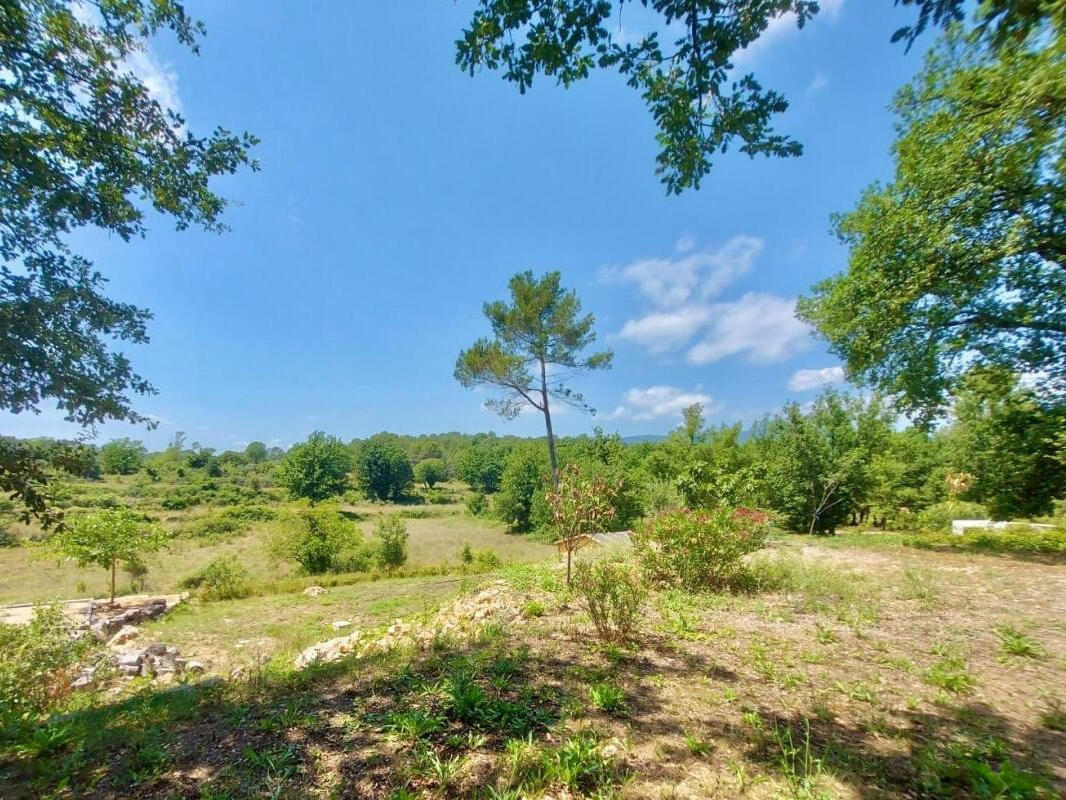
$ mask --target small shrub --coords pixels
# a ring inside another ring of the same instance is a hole
[[[931,505],[917,514],[915,521],[920,529],[934,531],[944,531],[949,529],[952,521],[958,519],[988,519],[988,510],[979,504],[954,500],[950,500]]]
[[[471,515],[477,517],[484,513],[487,509],[487,499],[484,494],[478,493],[469,497],[466,502],[466,508]]]
[[[15,547],[19,546],[19,540],[16,535],[5,527],[0,526],[0,548]]]
[[[224,515],[216,515],[202,518],[193,522],[188,530],[191,535],[200,538],[222,538],[242,531],[246,528],[240,521]]]
[[[764,515],[751,512],[721,508],[708,512],[696,512],[680,510],[664,512],[648,520],[633,536],[634,548],[649,579],[656,584],[678,586],[690,590],[719,590],[730,588],[741,574],[743,557],[761,548],[768,534],[768,525]]]
[[[212,601],[236,599],[248,596],[251,592],[248,570],[232,555],[227,556],[218,556],[195,573],[183,579],[179,585],[186,589],[195,589],[203,600]]]
[[[85,637],[75,637],[70,623],[58,605],[36,607],[31,623],[24,626],[0,624],[0,724],[11,723],[43,712],[68,693],[70,677],[74,667],[91,647],[91,641]]]
[[[523,606],[522,615],[528,618],[535,618],[543,616],[547,612],[544,604],[536,600],[530,600]]]
[[[473,564],[474,558],[473,550],[469,542],[464,542],[463,546],[460,552],[460,562],[465,565]]]
[[[404,520],[395,514],[378,518],[375,532],[378,539],[375,551],[375,558],[380,567],[392,570],[401,567],[407,562],[407,543],[409,537]]]
[[[574,574],[573,587],[581,606],[588,614],[601,640],[607,642],[627,641],[634,635],[639,625],[647,595],[647,591],[634,567],[626,562],[607,560],[599,560],[591,562],[579,562]]]

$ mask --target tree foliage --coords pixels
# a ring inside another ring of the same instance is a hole
[[[57,554],[75,561],[81,566],[94,564],[108,570],[110,579],[110,602],[114,602],[116,591],[116,572],[119,564],[141,563],[143,556],[157,551],[166,545],[170,537],[159,525],[146,521],[128,509],[111,509],[78,516],[52,536],[49,544]]]
[[[251,464],[259,464],[266,460],[268,456],[268,451],[266,445],[260,441],[253,441],[248,443],[244,451],[244,455]]]
[[[592,329],[595,320],[592,314],[581,315],[581,304],[574,292],[562,288],[560,273],[550,272],[537,279],[530,270],[511,277],[509,284],[511,300],[486,303],[483,311],[492,326],[493,339],[482,338],[458,355],[454,375],[463,387],[488,386],[500,391],[499,396],[486,402],[486,406],[508,419],[515,418],[525,406],[539,411],[544,416],[552,476],[556,480],[558,467],[550,408],[552,399],[594,414],[581,395],[566,385],[574,373],[609,368],[613,355],[609,350],[586,355],[582,352],[594,343],[596,337]]]
[[[892,416],[878,397],[865,401],[829,390],[818,398],[806,415],[796,403],[788,404],[781,414],[767,421],[759,436],[759,454],[766,471],[764,486],[766,504],[783,515],[789,529],[806,532],[830,533],[846,520],[857,505],[864,504],[872,489],[871,461],[887,444]]]
[[[66,0],[6,0],[0,7],[0,236],[0,408],[14,413],[37,412],[45,401],[54,401],[68,419],[88,427],[111,418],[152,424],[150,419],[134,410],[130,395],[155,391],[113,347],[116,342],[147,342],[148,311],[104,296],[104,277],[67,246],[68,234],[81,227],[94,227],[125,240],[145,234],[148,212],[171,216],[179,229],[196,226],[219,231],[226,201],[209,188],[212,177],[255,166],[248,153],[256,139],[217,128],[209,137],[196,136],[175,111],[162,107],[129,64],[159,29],[168,28],[182,44],[197,52],[203,26],[189,18],[178,1],[148,0],[75,4]],[[3,482],[16,486],[27,482],[15,475]],[[32,511],[39,511],[39,495],[28,503]]]
[[[615,518],[615,511],[610,501],[617,489],[601,478],[584,476],[577,464],[569,464],[563,471],[556,486],[546,493],[547,504],[550,509],[552,523],[567,554],[567,583],[570,584],[572,573],[572,554],[579,545],[578,537],[583,534],[591,534],[602,530]]]
[[[997,366],[1012,372],[1040,372],[1049,391],[1066,389],[1066,108],[1066,25],[995,47],[955,29],[929,56],[923,72],[895,98],[899,137],[893,147],[897,168],[892,183],[868,187],[855,210],[835,218],[836,232],[850,250],[847,272],[822,282],[799,305],[800,316],[814,324],[845,363],[849,377],[892,395],[903,410],[920,412],[928,419],[943,411],[961,375],[976,365]]]
[[[442,458],[427,458],[414,465],[414,479],[425,486],[426,488],[431,489],[438,483],[447,479],[447,467]]]
[[[138,471],[143,464],[147,452],[142,442],[129,439],[124,437],[110,441],[100,447],[99,456],[102,471],[111,474],[131,474]]]
[[[372,439],[361,447],[358,458],[357,471],[360,485],[369,498],[381,500],[398,500],[402,497],[413,481],[413,471],[409,460],[403,449],[393,441]]]
[[[348,487],[348,476],[353,467],[350,451],[341,441],[320,431],[315,431],[305,442],[294,445],[285,456],[278,469],[277,479],[294,497],[306,499],[313,503],[319,502],[343,493]]]
[[[736,55],[759,40],[771,23],[785,15],[801,29],[820,9],[815,0],[582,0],[480,0],[471,20],[456,43],[456,64],[472,75],[480,68],[498,71],[524,94],[539,73],[566,87],[590,76],[596,70],[615,70],[640,94],[654,121],[659,149],[655,168],[670,194],[697,187],[712,167],[712,157],[733,147],[749,156],[797,156],[803,151],[800,143],[774,130],[773,119],[789,107],[783,94],[763,88],[754,74],[736,72]],[[985,0],[977,10],[975,34],[997,41],[1018,40],[1050,19],[1063,20],[1062,4],[1049,1]],[[905,40],[909,46],[929,25],[944,26],[963,19],[965,0],[892,0],[896,5],[916,6],[919,19],[895,32],[892,40]],[[654,13],[649,31],[635,40],[621,35],[626,9],[639,5]]]
[[[477,492],[489,494],[496,492],[499,487],[509,448],[488,442],[477,442],[459,453],[456,462],[456,475]]]
[[[953,468],[974,476],[964,488],[963,496],[986,506],[994,518],[1030,517],[1051,513],[1053,498],[1066,496],[1066,450],[1060,433],[1066,429],[1066,404],[1045,402],[1030,388],[1019,384],[1015,376],[1001,370],[974,370],[965,377],[952,409],[954,421],[946,436],[947,459]]]

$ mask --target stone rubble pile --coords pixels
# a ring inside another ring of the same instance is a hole
[[[200,675],[204,670],[204,664],[183,658],[177,648],[160,643],[152,643],[139,647],[133,642],[141,636],[140,624],[157,618],[169,610],[168,599],[160,597],[152,599],[142,604],[115,612],[101,611],[102,616],[88,626],[88,631],[95,638],[105,643],[109,653],[100,663],[83,667],[72,680],[71,689],[82,690],[93,687],[99,680],[101,671],[109,675],[115,673],[127,679],[136,677],[171,678],[186,672]]]
[[[145,604],[126,609],[115,614],[109,615],[97,620],[90,625],[89,629],[93,636],[100,641],[106,641],[114,634],[126,626],[134,626],[161,616],[168,610],[167,599],[160,597],[151,600]]]
[[[519,604],[505,581],[496,581],[487,588],[471,596],[458,598],[443,608],[430,623],[419,625],[397,620],[377,639],[364,641],[362,632],[357,630],[347,635],[320,642],[307,648],[296,657],[294,664],[298,669],[316,663],[329,663],[351,654],[361,658],[370,654],[386,652],[398,646],[414,645],[426,650],[439,635],[460,639],[470,638],[490,622],[517,625],[523,622]]]

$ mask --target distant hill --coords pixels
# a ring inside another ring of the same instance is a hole
[[[667,439],[666,435],[636,435],[621,437],[624,444],[636,444],[650,442],[659,442]]]

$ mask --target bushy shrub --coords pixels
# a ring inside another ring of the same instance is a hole
[[[473,516],[479,516],[487,510],[487,499],[484,494],[478,493],[467,498],[466,505],[468,512]]]
[[[194,536],[202,538],[222,538],[241,531],[246,527],[241,521],[222,514],[202,518],[193,522],[188,530]]]
[[[501,566],[502,562],[498,555],[490,549],[474,549],[467,541],[460,551],[459,557],[463,572],[468,573],[475,573],[491,571]]]
[[[347,520],[335,507],[321,505],[303,507],[276,536],[271,543],[271,552],[277,557],[295,562],[307,574],[320,574],[328,572],[363,571],[369,566],[370,556],[362,536],[354,524]]]
[[[180,583],[181,588],[196,590],[201,598],[206,601],[235,599],[248,596],[251,590],[248,571],[233,554],[226,556],[218,556],[195,573],[183,579]]]
[[[1034,528],[1023,524],[1016,524],[1001,530],[972,529],[960,535],[943,532],[931,532],[903,539],[905,545],[925,549],[951,549],[982,553],[1005,553],[1066,555],[1066,529],[1061,528],[1047,529]]]
[[[762,548],[769,532],[765,514],[739,509],[720,508],[711,511],[699,512],[679,510],[664,512],[646,521],[633,535],[633,545],[647,576],[654,584],[678,586],[691,590],[721,590],[729,587],[741,573],[743,556]]]
[[[618,560],[599,559],[591,561],[579,561],[574,572],[572,586],[580,605],[590,617],[599,638],[605,642],[617,642],[630,640],[638,629],[647,595],[647,591],[639,573],[633,564]]]
[[[949,529],[953,520],[960,519],[987,519],[989,515],[986,508],[976,503],[954,500],[950,500],[931,505],[917,514],[915,521],[920,529],[936,531]]]
[[[162,496],[159,502],[162,508],[168,510],[183,510],[193,505],[198,505],[201,501],[199,493],[192,489],[188,488],[179,488],[171,491]]]
[[[15,547],[20,544],[18,537],[4,526],[0,525],[0,548]]]
[[[447,479],[447,468],[443,459],[437,458],[427,458],[417,463],[414,467],[414,477],[416,481],[424,485],[426,489],[431,489],[438,483]]]
[[[243,504],[227,508],[221,512],[221,516],[223,516],[244,522],[258,522],[271,521],[276,519],[278,515],[276,511],[270,508],[259,505],[249,505]]]
[[[404,565],[407,560],[407,548],[408,534],[405,523],[402,518],[397,515],[390,515],[379,518],[376,524],[375,532],[378,539],[375,550],[375,559],[379,566],[388,569],[395,569]]]
[[[23,626],[0,624],[0,726],[29,718],[46,710],[69,692],[69,684],[73,668],[91,647],[91,641],[85,637],[75,636],[71,624],[58,605],[36,607],[30,624]]]

